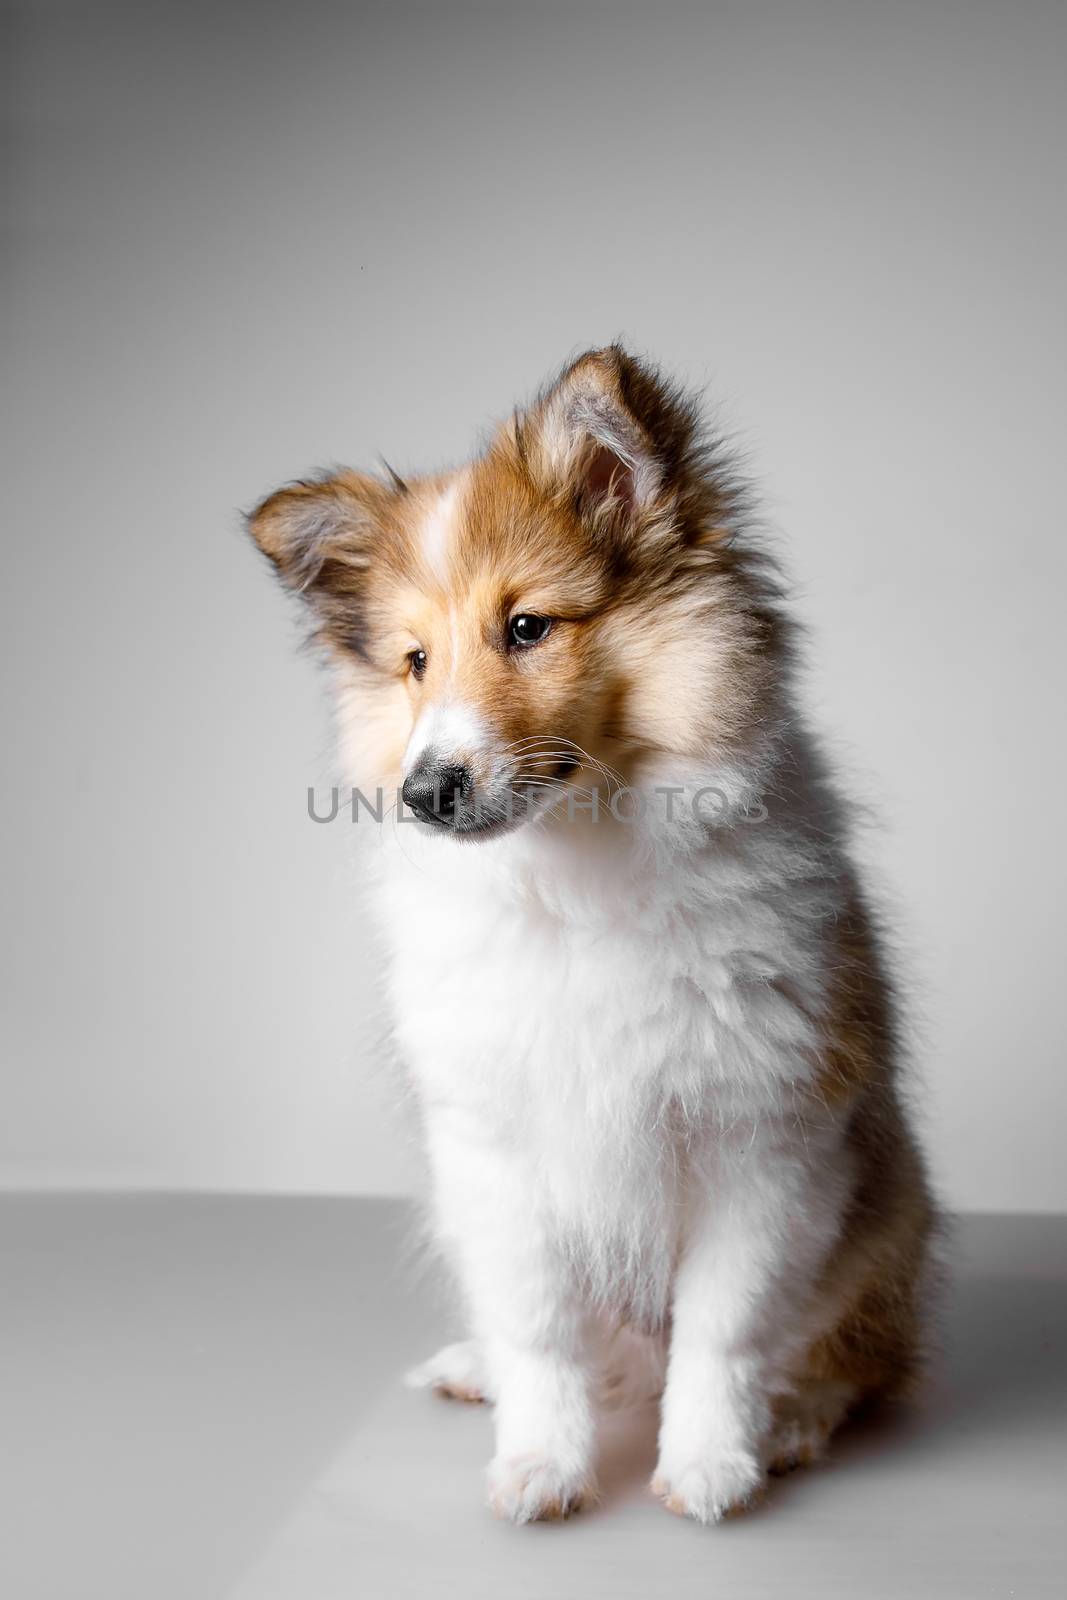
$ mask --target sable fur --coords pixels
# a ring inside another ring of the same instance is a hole
[[[395,1031],[422,1108],[438,1238],[463,1290],[472,1336],[418,1368],[413,1381],[496,1404],[497,1446],[488,1484],[494,1509],[519,1521],[567,1513],[594,1492],[596,1352],[606,1330],[641,1329],[667,1351],[657,1489],[670,1508],[708,1522],[750,1503],[766,1473],[813,1458],[851,1405],[910,1382],[921,1353],[920,1300],[933,1207],[898,1092],[898,1032],[876,931],[849,858],[845,811],[796,711],[791,685],[791,636],[773,567],[745,531],[744,497],[721,454],[703,436],[695,407],[651,369],[615,347],[581,356],[460,471],[405,481],[346,472],[281,489],[251,515],[251,532],[287,584],[303,596],[333,673],[347,774],[360,788],[398,786],[420,761],[462,762],[485,813],[464,798],[449,829],[386,827],[366,856],[386,943]],[[647,794],[671,787],[677,801],[625,822],[604,809],[620,784]],[[508,644],[515,614],[550,617],[550,634],[528,652]],[[708,787],[724,796],[724,814],[710,820],[688,803]]]

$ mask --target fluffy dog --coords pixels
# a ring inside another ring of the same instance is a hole
[[[768,1472],[811,1459],[860,1398],[899,1390],[915,1375],[921,1342],[919,1293],[933,1215],[923,1170],[898,1094],[898,1036],[875,929],[848,855],[846,815],[798,717],[791,688],[791,637],[773,567],[746,530],[742,495],[687,398],[620,347],[584,354],[461,469],[411,481],[346,472],[282,488],[250,516],[253,538],[308,607],[333,676],[347,775],[363,794],[399,791],[408,827],[382,827],[372,877],[389,953],[389,991],[397,1039],[421,1106],[437,1237],[461,1284],[471,1335],[417,1369],[412,1381],[495,1404],[496,1453],[488,1471],[490,1505],[517,1522],[568,1514],[594,1492],[597,1353],[604,1328],[632,1327],[662,1340],[666,1354],[656,1491],[671,1509],[708,1523],[748,1504]]]

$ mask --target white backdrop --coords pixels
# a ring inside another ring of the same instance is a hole
[[[7,225],[4,611],[5,923],[1,1181],[13,1184],[405,1191],[415,1168],[379,1069],[373,949],[343,831],[309,824],[304,791],[331,776],[327,722],[313,663],[293,652],[299,629],[239,530],[238,509],[291,474],[383,451],[399,468],[445,464],[573,350],[621,335],[709,393],[745,444],[813,637],[809,704],[883,824],[866,848],[893,897],[920,995],[922,1105],[938,1183],[955,1205],[1037,1209],[1067,1205],[1061,863],[1064,504],[1064,7],[1053,4],[798,4],[775,6],[268,6],[21,9],[7,43],[14,130]]]

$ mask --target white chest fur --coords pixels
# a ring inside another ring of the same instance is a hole
[[[476,1151],[491,1144],[528,1170],[530,1204],[549,1217],[563,1248],[581,1259],[600,1297],[657,1300],[665,1293],[688,1165],[738,1141],[782,1102],[784,1076],[804,1070],[805,1023],[768,981],[785,966],[803,971],[798,929],[777,909],[754,860],[747,881],[736,860],[729,860],[729,893],[724,893],[713,861],[688,858],[672,872],[635,857],[631,842],[581,861],[547,852],[542,842],[503,841],[491,850],[412,838],[382,860],[381,900],[391,954],[390,996],[397,1039],[430,1125],[448,1122]]]

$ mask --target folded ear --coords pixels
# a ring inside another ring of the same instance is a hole
[[[672,475],[694,429],[690,412],[657,376],[616,345],[584,354],[574,362],[517,423],[516,437],[528,470],[545,492],[562,489],[571,492],[582,510],[636,517],[659,508],[670,494]]]
[[[324,630],[339,643],[366,657],[365,639],[362,621],[367,573],[373,561],[381,519],[394,492],[370,477],[348,471],[294,483],[273,493],[251,512],[246,521],[252,538],[273,563],[283,583],[307,601],[324,626]]]

